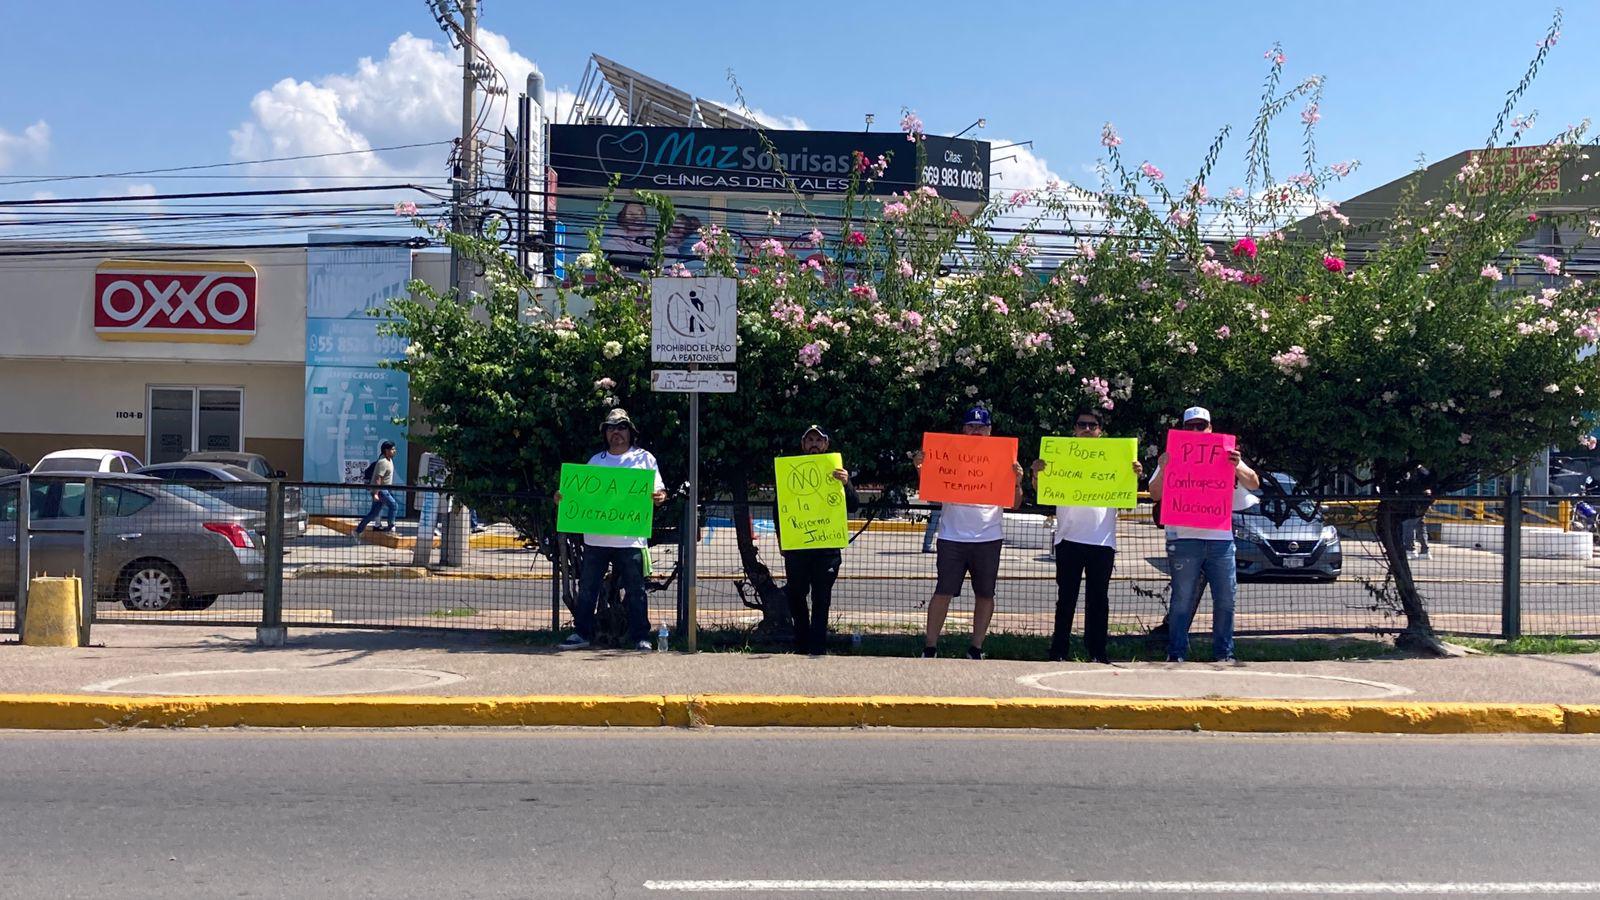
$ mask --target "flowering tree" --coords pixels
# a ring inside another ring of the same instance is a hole
[[[771,483],[771,457],[790,452],[807,423],[824,423],[859,481],[906,488],[916,477],[907,457],[923,430],[950,430],[961,407],[984,403],[1029,456],[1043,434],[1065,434],[1081,406],[1099,407],[1114,430],[1159,447],[1177,409],[1202,401],[1216,408],[1252,458],[1317,486],[1341,475],[1380,489],[1378,528],[1414,645],[1439,647],[1398,539],[1399,522],[1417,509],[1390,498],[1427,469],[1426,487],[1442,492],[1525,464],[1532,454],[1585,428],[1600,372],[1578,353],[1596,337],[1595,288],[1562,275],[1559,261],[1523,255],[1529,192],[1537,171],[1510,185],[1467,167],[1451,197],[1414,197],[1378,227],[1353,230],[1336,206],[1317,199],[1355,163],[1319,164],[1314,143],[1321,79],[1280,87],[1285,55],[1273,48],[1260,112],[1249,136],[1246,185],[1213,196],[1207,184],[1229,133],[1223,130],[1193,178],[1175,192],[1154,162],[1124,160],[1121,137],[1107,124],[1102,184],[1093,192],[1053,183],[998,198],[969,219],[927,187],[865,201],[885,162],[859,156],[841,220],[818,222],[811,240],[830,251],[800,260],[776,240],[741,258],[727,232],[709,225],[694,248],[705,271],[739,278],[739,393],[704,398],[702,464],[708,495],[747,499],[752,486]],[[440,237],[484,266],[491,290],[482,297],[444,297],[421,284],[389,309],[390,329],[411,342],[404,362],[426,432],[418,438],[451,460],[456,489],[477,505],[493,506],[492,491],[552,492],[559,463],[584,458],[598,444],[593,426],[607,407],[628,406],[673,484],[685,478],[684,399],[650,393],[647,288],[610,265],[596,230],[578,264],[591,282],[578,288],[595,310],[582,319],[526,305],[533,285],[493,243],[437,230]],[[738,528],[746,577],[769,624],[781,623],[786,607],[745,522]],[[1297,103],[1305,137],[1299,171],[1280,182],[1271,176],[1268,134]],[[549,504],[497,510],[548,547]],[[1532,295],[1502,290],[1502,274],[1534,263],[1556,283]],[[1571,164],[1583,154],[1576,128],[1545,145],[1547,165]],[[1554,41],[1554,28],[1490,136],[1491,148]],[[650,265],[667,276],[689,272],[665,253],[662,231]],[[997,220],[1025,208],[1040,211],[1023,229],[998,229]],[[640,192],[664,224],[674,219],[668,197]],[[921,121],[908,111],[902,123],[911,150],[920,150]],[[1041,247],[1066,261],[1045,266]],[[1308,202],[1320,212],[1301,222]]]

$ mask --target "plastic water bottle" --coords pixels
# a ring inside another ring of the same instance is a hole
[[[862,645],[863,635],[862,627],[858,625],[853,630],[851,638],[851,645],[854,650],[860,650]]]
[[[669,641],[669,630],[667,624],[664,622],[660,624],[656,637],[656,652],[667,652]]]

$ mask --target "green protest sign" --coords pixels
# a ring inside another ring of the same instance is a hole
[[[781,550],[840,548],[848,547],[849,533],[844,486],[832,475],[835,470],[843,467],[842,456],[838,452],[775,458],[775,462],[780,540]]]
[[[584,533],[647,538],[651,535],[654,509],[653,496],[656,474],[655,470],[576,464],[562,464],[560,474],[560,502],[558,508],[557,531],[565,533]]]
[[[1040,457],[1048,465],[1038,476],[1038,503],[1045,505],[1133,508],[1137,503],[1138,478],[1132,468],[1137,452],[1136,438],[1073,438],[1048,436],[1041,439]]]

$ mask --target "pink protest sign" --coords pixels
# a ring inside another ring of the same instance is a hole
[[[1163,482],[1161,520],[1164,525],[1231,530],[1233,494],[1236,477],[1234,464],[1229,460],[1229,452],[1236,447],[1236,437],[1231,435],[1174,430],[1169,431],[1167,442],[1167,459],[1163,467]]]

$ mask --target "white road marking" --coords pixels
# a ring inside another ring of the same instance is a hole
[[[850,880],[685,880],[681,881],[646,881],[646,890],[684,892],[890,892],[1120,894],[1170,894],[1193,895],[1226,894],[1353,895],[1479,895],[1600,894],[1600,882],[1240,882],[1152,881],[974,881]]]
[[[1376,689],[1380,693],[1352,698],[1327,697],[1307,698],[1263,698],[1231,697],[1226,699],[1256,700],[1260,699],[1302,701],[1309,702],[1360,699],[1366,700],[1414,694],[1413,689],[1399,685],[1350,677],[1312,674],[1223,669],[1175,668],[1155,669],[1118,669],[1117,677],[1134,680],[1142,676],[1214,676],[1260,678],[1277,678],[1326,681],[1356,685]],[[1041,680],[1061,676],[1104,676],[1107,670],[1101,668],[1068,670],[1020,676],[1016,680],[1019,684],[1037,689],[1067,694],[1109,698],[1190,700],[1200,697],[1175,696],[1170,693],[1150,693],[1079,690],[1045,684]]]

